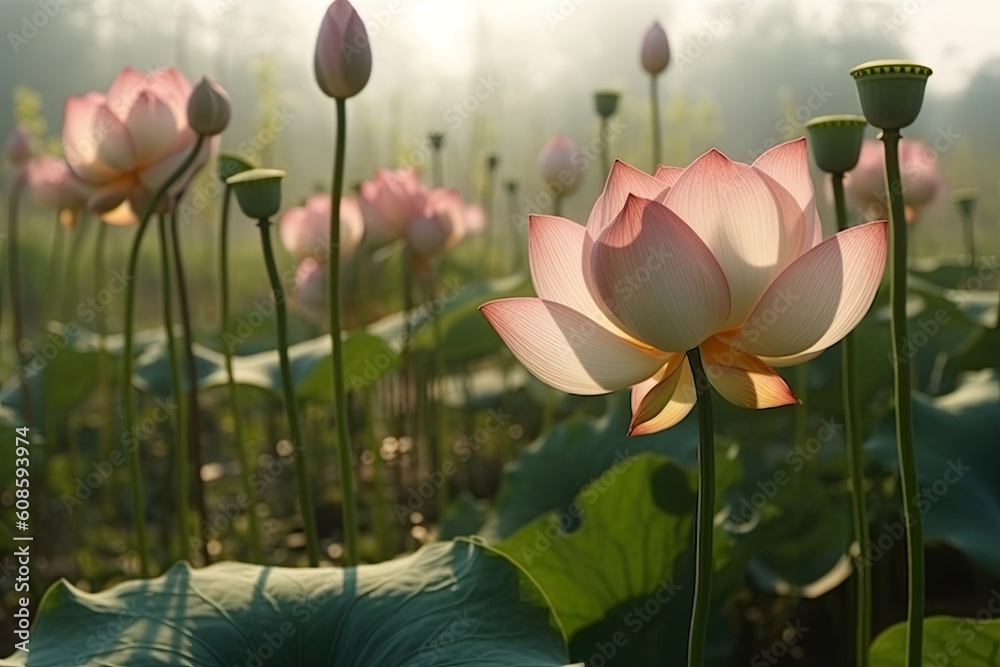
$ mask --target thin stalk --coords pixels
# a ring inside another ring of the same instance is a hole
[[[31,397],[26,370],[27,359],[21,345],[24,337],[21,301],[18,225],[18,213],[20,197],[23,189],[23,174],[16,174],[9,196],[9,207],[8,230],[9,241],[8,262],[11,306],[12,333],[17,373],[20,381],[21,403],[21,413],[26,423],[32,423]]]
[[[49,321],[53,316],[53,304],[58,302],[57,296],[62,279],[61,270],[66,260],[64,259],[65,231],[59,220],[57,214],[56,226],[52,241],[41,302],[41,329],[43,333],[47,330]]]
[[[443,348],[443,334],[439,317],[434,306],[438,281],[438,270],[432,267],[428,292],[429,304],[431,306],[433,351],[432,368],[428,384],[428,415],[431,427],[429,431],[431,440],[430,446],[435,455],[434,470],[439,472],[447,458],[449,450],[447,444],[445,407],[442,398],[445,375]],[[447,479],[438,490],[438,516],[449,503],[449,487]]]
[[[310,485],[309,467],[305,455],[305,450],[288,353],[287,319],[285,293],[275,263],[270,236],[270,220],[262,219],[257,222],[260,232],[264,256],[271,287],[274,294],[279,358],[286,411],[294,450],[299,493],[300,506],[307,543],[307,553],[310,566],[317,567],[319,563],[319,548],[314,507]]]
[[[206,565],[211,562],[207,541],[202,533],[207,523],[207,514],[205,503],[204,485],[201,476],[202,462],[200,440],[200,414],[198,400],[198,385],[197,368],[193,348],[194,340],[186,280],[181,254],[176,219],[171,214],[169,227],[171,235],[171,246],[177,283],[183,336],[184,363],[187,377],[186,390],[188,446],[191,469],[187,474],[189,481],[193,478],[195,502],[199,517],[198,543],[203,561]]]
[[[554,197],[553,206],[553,216],[561,216],[562,206],[562,194],[558,194]]]
[[[869,648],[871,641],[871,607],[872,593],[868,554],[869,536],[869,526],[866,507],[866,496],[860,396],[857,385],[857,340],[855,332],[846,335],[841,344],[842,362],[842,383],[847,459],[850,481],[854,535],[859,550],[855,560],[855,633],[856,663],[858,667],[869,667]],[[832,177],[833,188],[839,232],[846,230],[848,225],[842,173],[834,173]]]
[[[113,385],[111,381],[108,365],[107,340],[107,322],[103,306],[95,308],[95,324],[99,341],[97,355],[98,392],[101,399],[101,409],[103,416],[99,438],[100,454],[106,458],[110,456],[114,447],[113,432],[115,419],[113,401]],[[107,224],[99,219],[95,221],[98,228],[94,258],[94,294],[97,299],[104,288],[104,282],[106,275],[106,235]],[[117,493],[110,493],[106,496],[111,502],[105,507],[113,512],[117,504],[112,500]],[[115,477],[108,480],[110,487],[114,488]]]
[[[190,505],[189,501],[190,471],[188,459],[188,433],[185,427],[186,419],[182,384],[178,362],[172,312],[170,256],[166,216],[161,213],[158,217],[160,248],[163,318],[165,330],[173,402],[180,407],[174,413],[174,432],[177,440],[174,444],[174,467],[178,538],[178,546],[181,560],[187,559],[190,534]]]
[[[177,169],[161,186],[147,204],[139,223],[127,260],[124,314],[124,334],[123,367],[121,382],[121,396],[124,425],[129,434],[135,432],[133,399],[131,382],[133,367],[132,353],[134,334],[133,322],[136,275],[141,241],[156,207],[169,188],[193,163],[204,141],[204,137],[199,135],[189,155]],[[139,554],[141,577],[149,577],[150,569],[145,520],[145,499],[138,439],[127,446],[132,492],[133,520]]]
[[[356,520],[352,454],[347,418],[348,413],[344,375],[343,346],[341,335],[341,298],[339,286],[340,254],[340,208],[343,186],[346,136],[346,99],[337,98],[337,128],[331,204],[329,274],[329,305],[330,331],[332,343],[333,389],[339,459],[342,483],[342,504],[345,563],[348,567],[358,563],[358,530]]]
[[[443,187],[443,165],[440,147],[434,146],[432,153],[432,175],[433,187]]]
[[[911,372],[906,350],[908,334],[906,312],[907,280],[907,224],[905,219],[898,154],[899,130],[884,130],[880,135],[885,151],[887,190],[890,202],[889,219],[891,285],[891,328],[894,377],[895,419],[906,537],[908,566],[908,600],[905,663],[908,667],[920,667],[922,652],[924,601],[924,561],[922,515],[920,510],[921,494],[919,490],[914,448],[911,394]]]
[[[688,667],[703,667],[711,600],[713,571],[713,534],[715,494],[714,437],[710,388],[698,348],[693,348],[686,354],[692,369],[697,393],[697,402],[700,432],[698,458],[699,485],[697,491],[697,509],[696,513],[694,601],[688,643]]]
[[[74,316],[73,303],[76,299],[77,291],[77,274],[82,244],[86,231],[84,226],[86,218],[81,217],[73,229],[73,238],[66,264],[66,276],[64,280],[66,288],[61,316],[70,319]]]
[[[249,504],[247,511],[250,534],[252,560],[256,563],[263,563],[259,519],[256,509],[256,496],[251,483],[251,459],[244,433],[233,370],[233,351],[225,335],[230,322],[228,273],[228,231],[229,209],[231,198],[231,186],[226,185],[222,203],[219,246],[221,339],[227,374],[227,380],[230,402],[234,423],[234,434],[239,455],[244,492],[248,499]]]
[[[966,239],[966,243],[969,254],[969,268],[974,269],[976,262],[976,255],[974,233],[973,217],[971,213],[967,213],[963,210],[961,213],[963,221],[963,226]]]
[[[653,149],[652,153],[653,159],[652,169],[655,170],[662,161],[661,156],[662,145],[660,117],[658,94],[657,75],[651,75],[650,80],[650,96],[651,116],[653,140]]]
[[[607,118],[601,117],[599,128],[599,145],[602,147],[600,152],[602,168],[602,174],[607,175],[610,171],[610,166],[609,149],[607,137],[607,127],[608,123]]]

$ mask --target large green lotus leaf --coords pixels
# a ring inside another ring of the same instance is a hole
[[[61,581],[44,596],[31,637],[30,653],[18,652],[0,665],[37,667],[182,666],[189,667],[358,665],[401,666],[445,665],[507,666],[558,666],[567,663],[562,635],[550,625],[550,612],[531,598],[531,588],[514,566],[503,558],[469,542],[436,543],[406,557],[381,564],[349,569],[292,569],[223,562],[198,571],[180,563],[157,579],[127,582],[100,594],[86,594]]]
[[[927,617],[924,621],[923,652],[922,665],[957,667],[995,667],[1000,664],[1000,618],[961,618],[945,616]],[[885,630],[873,642],[871,648],[871,667],[905,667],[905,651],[906,623],[899,623]],[[990,609],[1000,610],[1000,600],[995,597],[983,602]]]
[[[597,479],[616,463],[643,452],[653,451],[670,456],[688,466],[693,465],[698,436],[697,420],[692,414],[679,424],[660,433],[630,438],[626,435],[631,416],[627,391],[613,397],[612,407],[605,416],[598,419],[576,417],[563,421],[521,453],[517,460],[506,466],[496,508],[496,514],[484,532],[489,538],[504,539],[529,522],[549,512],[565,510],[588,484]]]
[[[398,366],[399,358],[395,351],[380,338],[363,331],[344,333],[343,340],[345,381],[349,390],[362,388]],[[326,335],[291,346],[288,353],[297,396],[305,399],[328,400],[331,394],[331,338]],[[279,355],[276,349],[256,354],[233,357],[233,375],[237,384],[259,388],[279,396],[282,392]],[[137,360],[133,383],[140,389],[161,396],[170,396],[171,383],[166,343],[161,342],[147,347]],[[228,385],[224,354],[196,344],[194,350],[199,389],[209,389]]]
[[[1000,576],[1000,439],[1000,394],[996,371],[981,371],[961,376],[959,387],[950,394],[932,399],[918,395],[914,397],[914,436],[919,480],[922,493],[921,507],[924,520],[925,539],[930,542],[943,542],[963,552],[976,563],[996,576]],[[897,470],[895,430],[891,414],[865,444],[871,460],[892,472]]]
[[[588,485],[566,509],[540,517],[495,546],[519,563],[545,593],[571,640],[571,659],[588,660],[603,642],[612,642],[604,656],[609,665],[683,664],[686,651],[686,638],[693,592],[693,530],[696,476],[668,458],[649,452],[618,462]],[[717,616],[721,614],[721,605],[742,579],[742,563],[735,563],[731,544],[721,529],[717,529],[714,556],[718,576],[713,590]],[[732,648],[725,632],[714,634],[710,641],[717,658],[724,658]],[[733,459],[720,456],[719,468],[739,466]],[[615,633],[622,633],[626,641],[614,640]]]

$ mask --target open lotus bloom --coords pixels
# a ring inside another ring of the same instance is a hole
[[[811,359],[846,335],[862,319],[872,303],[884,272],[887,238],[885,221],[859,225],[823,241],[809,169],[804,138],[774,147],[750,165],[734,162],[714,149],[684,169],[660,166],[655,177],[617,161],[585,227],[556,216],[531,216],[529,227],[530,269],[538,298],[509,298],[486,303],[480,308],[513,352],[537,378],[558,389],[575,394],[601,394],[631,386],[633,413],[630,435],[660,431],[682,420],[695,404],[696,392],[686,352],[699,347],[709,381],[724,398],[737,405],[759,409],[798,403],[797,397],[772,367],[792,365]]]
[[[900,170],[906,219],[910,223],[916,222],[922,210],[939,197],[947,188],[936,157],[936,152],[919,139],[901,139],[899,145]],[[864,140],[857,166],[845,175],[844,185],[848,208],[857,212],[863,220],[884,219],[888,214],[888,202],[885,179],[884,147],[879,140]]]
[[[30,160],[26,167],[26,178],[29,194],[37,206],[54,209],[58,211],[78,211],[84,209],[89,196],[89,191],[85,184],[76,177],[70,169],[66,161],[49,155],[41,155]]]
[[[435,256],[458,245],[467,236],[467,221],[468,207],[457,190],[446,188],[436,188],[428,191],[423,213],[409,222],[406,233],[407,242],[415,254],[425,258]]]
[[[279,233],[284,247],[298,259],[311,257],[323,262],[327,259],[329,251],[331,199],[330,194],[317,194],[309,197],[303,206],[290,208],[281,217],[279,223]],[[360,245],[364,231],[364,226],[358,201],[351,198],[342,198],[341,203],[340,238],[339,253],[341,257],[351,257]]]
[[[187,106],[192,86],[178,69],[169,67],[147,73],[125,67],[105,94],[94,92],[66,99],[63,133],[63,149],[71,170],[92,189],[88,206],[108,222],[124,225],[137,220],[135,215],[186,158],[196,140],[195,132],[188,126]],[[168,199],[180,194],[197,171],[205,164],[218,143],[218,138],[205,142],[199,156],[188,170],[171,188]]]

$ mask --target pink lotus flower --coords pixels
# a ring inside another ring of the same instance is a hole
[[[114,81],[106,94],[91,92],[83,96],[66,98],[63,133],[63,147],[69,166],[78,177],[93,189],[88,206],[108,222],[127,223],[136,221],[134,212],[141,210],[140,202],[148,200],[186,158],[197,138],[187,121],[187,105],[192,86],[176,68],[168,67],[146,74],[126,67]],[[214,139],[205,143],[198,158],[186,174],[173,185],[169,194],[173,198],[181,193],[193,176],[207,161],[218,140]]]
[[[279,233],[284,246],[291,254],[300,259],[311,257],[320,261],[326,261],[329,250],[329,234],[331,199],[330,194],[317,194],[309,197],[303,206],[289,208],[281,217],[279,224]],[[340,257],[350,257],[359,246],[364,232],[364,225],[357,200],[350,198],[341,198]]]
[[[427,188],[422,184],[416,171],[410,167],[396,170],[376,170],[374,179],[361,183],[359,202],[368,233],[378,241],[391,241],[405,237],[408,224],[416,218],[422,216],[427,198]]]
[[[569,194],[575,190],[579,185],[586,167],[586,162],[577,144],[565,135],[559,134],[548,141],[541,150],[538,157],[539,171],[543,182],[548,189],[558,196]]]
[[[443,188],[435,188],[427,193],[423,213],[409,222],[406,233],[407,242],[414,253],[423,257],[430,257],[453,248],[466,237],[466,219],[467,207],[458,190]]]
[[[917,139],[901,139],[899,146],[901,176],[906,219],[910,223],[915,222],[924,208],[938,198],[947,188],[937,160],[936,153],[923,142]],[[884,167],[884,148],[881,142],[876,140],[867,140],[863,142],[857,167],[845,175],[844,184],[848,207],[857,211],[863,220],[884,219],[888,214],[887,209],[888,203]]]
[[[26,168],[26,179],[30,196],[36,205],[61,211],[77,212],[85,208],[89,195],[89,191],[85,184],[76,177],[70,169],[66,161],[49,155],[41,155],[29,161]]]
[[[323,92],[330,97],[345,99],[357,95],[366,85],[370,77],[372,65],[372,55],[369,39],[363,22],[349,0],[334,0],[327,10],[322,21],[316,43],[314,58],[315,79]]]
[[[737,405],[760,409],[796,403],[798,399],[773,367],[797,364],[814,357],[839,340],[859,322],[872,303],[884,271],[887,237],[884,221],[857,226],[823,241],[809,170],[804,138],[774,147],[750,165],[734,162],[713,149],[684,169],[660,166],[655,177],[617,161],[585,227],[556,216],[531,216],[529,228],[530,269],[538,298],[511,298],[488,302],[480,308],[513,352],[538,379],[565,392],[596,395],[632,386],[632,435],[661,431],[680,421],[696,403],[693,375],[684,353],[699,347],[710,382],[723,397]]]
[[[327,299],[327,264],[312,257],[307,257],[301,261],[296,270],[295,277],[294,304],[298,312],[306,319],[314,323],[319,323],[326,309]]]
[[[670,57],[669,43],[665,31],[659,23],[654,21],[647,30],[644,36],[640,52],[640,57],[643,68],[652,76],[656,76],[666,69],[669,63]]]

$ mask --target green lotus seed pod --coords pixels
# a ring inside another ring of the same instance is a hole
[[[253,219],[262,220],[267,219],[276,214],[280,208],[281,200],[281,182],[286,174],[283,170],[269,169],[251,169],[231,177],[227,180],[227,184],[232,186],[236,194],[238,203],[244,214]]]
[[[932,74],[932,70],[926,66],[898,60],[881,60],[864,63],[850,70],[850,75],[854,78],[863,112],[870,124],[881,129],[900,129],[908,126],[916,120],[922,105],[927,78]]]
[[[864,116],[850,114],[818,116],[805,124],[814,158],[818,167],[826,173],[846,173],[855,167],[859,159],[866,123]]]
[[[594,99],[597,113],[603,118],[607,119],[616,112],[619,96],[618,92],[608,91],[600,91],[595,93]]]

